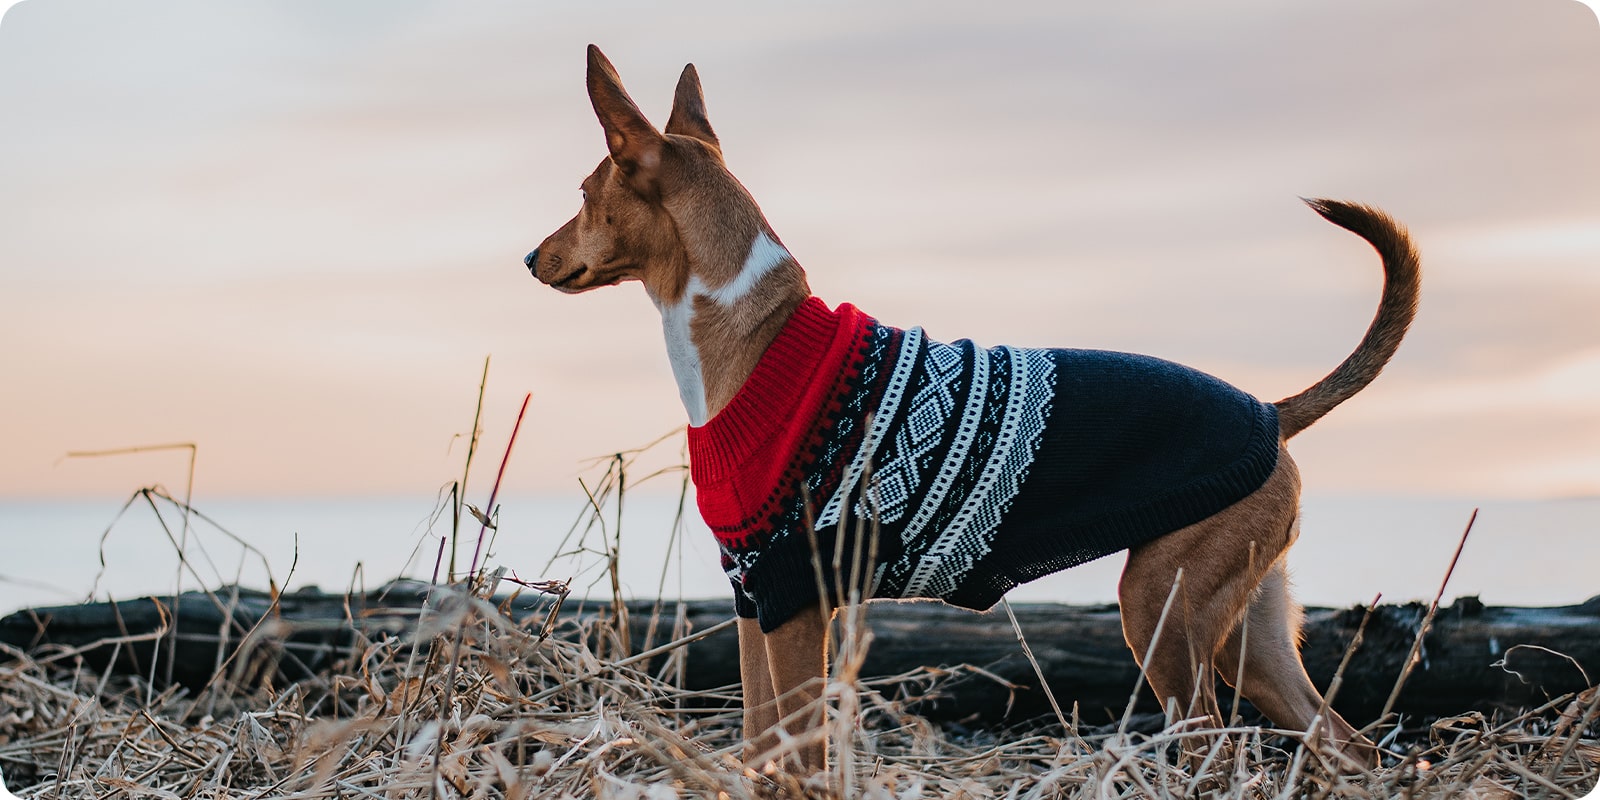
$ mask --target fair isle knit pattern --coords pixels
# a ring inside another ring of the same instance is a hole
[[[819,588],[837,598],[843,586],[866,586],[865,598],[933,598],[973,609],[987,609],[1014,585],[1137,545],[1216,513],[1261,486],[1276,464],[1278,445],[1275,409],[1206,374],[1155,358],[1098,351],[977,346],[966,340],[944,345],[919,330],[881,326],[846,303],[834,311],[808,297],[768,349],[735,399],[704,426],[689,428],[691,471],[703,515],[719,544],[741,616],[757,618],[768,632],[818,600]]]

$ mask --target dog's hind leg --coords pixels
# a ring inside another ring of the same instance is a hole
[[[1131,550],[1119,587],[1124,633],[1151,686],[1165,708],[1175,703],[1180,716],[1208,715],[1217,725],[1222,722],[1212,673],[1221,644],[1243,616],[1254,589],[1289,544],[1297,507],[1299,480],[1294,463],[1283,453],[1275,470],[1257,491],[1213,516]],[[1176,594],[1163,624],[1163,610],[1176,585]]]
[[[1281,559],[1275,562],[1251,599],[1244,620],[1231,633],[1218,654],[1217,667],[1222,677],[1278,726],[1310,731],[1317,716],[1321,712],[1320,736],[1360,764],[1371,766],[1377,753],[1371,741],[1357,734],[1351,725],[1330,708],[1322,709],[1323,697],[1313,685],[1299,656],[1301,610],[1290,594],[1286,567]],[[1242,640],[1245,653],[1241,682],[1239,660]]]

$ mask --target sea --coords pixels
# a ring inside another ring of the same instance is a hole
[[[622,512],[606,504],[597,516],[584,496],[562,494],[510,496],[500,500],[488,526],[470,515],[458,522],[430,496],[237,498],[195,498],[188,519],[169,501],[144,496],[0,501],[0,615],[23,608],[136,597],[231,584],[293,591],[311,586],[332,592],[374,589],[397,577],[442,580],[465,573],[476,563],[525,582],[569,580],[573,597],[611,598],[608,552],[614,549],[624,597],[682,599],[725,597],[730,593],[711,536],[694,512],[692,498],[680,516],[676,493],[628,493]],[[1471,498],[1307,494],[1303,501],[1302,534],[1288,558],[1298,599],[1306,605],[1339,607],[1367,603],[1430,600],[1439,592],[1452,556],[1476,509],[1477,514],[1443,599],[1472,595],[1491,605],[1547,606],[1575,604],[1600,593],[1600,497],[1539,500],[1476,500]],[[1009,597],[1015,602],[1114,603],[1123,556],[1116,554],[1017,588]]]

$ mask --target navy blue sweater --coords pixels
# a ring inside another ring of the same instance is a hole
[[[898,330],[864,319],[841,364],[823,369],[808,363],[758,364],[757,374],[808,375],[825,399],[810,420],[773,419],[773,430],[807,430],[789,452],[761,457],[785,464],[743,464],[746,475],[762,469],[781,477],[767,492],[742,492],[748,511],[735,526],[714,525],[741,616],[756,617],[768,632],[818,600],[819,578],[832,597],[845,585],[867,585],[870,598],[936,598],[971,609],[986,610],[1015,585],[1138,545],[1216,514],[1261,486],[1277,464],[1279,445],[1276,409],[1205,373],[1160,359],[1124,353],[1065,349],[979,348],[966,339],[947,345],[929,340],[920,329]],[[806,305],[769,351],[795,363],[809,358],[796,338],[821,328],[821,314],[837,314],[818,303]],[[691,459],[704,449],[710,425],[691,431]],[[877,557],[858,577],[849,567],[870,551]],[[858,529],[875,539],[857,543]]]

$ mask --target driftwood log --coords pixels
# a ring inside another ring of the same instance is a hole
[[[28,609],[0,618],[0,642],[41,658],[82,663],[92,669],[134,674],[195,689],[206,684],[243,637],[263,619],[280,681],[303,679],[341,668],[355,643],[414,633],[429,587],[404,582],[364,595],[331,595],[312,590],[280,595],[276,609],[266,593],[240,589],[120,602]],[[1600,675],[1600,596],[1579,605],[1547,608],[1486,607],[1472,597],[1440,609],[1395,709],[1404,714],[1439,717],[1474,710],[1490,713],[1529,708],[1592,685]],[[866,678],[900,675],[924,668],[977,667],[926,672],[934,689],[913,704],[921,714],[942,721],[1018,722],[1050,713],[1048,703],[1004,611],[978,614],[932,603],[870,605],[866,615],[873,637],[863,673]],[[1139,672],[1123,641],[1116,606],[1013,605],[1029,646],[1058,701],[1088,722],[1103,722],[1122,715]],[[1367,625],[1362,643],[1350,659],[1334,706],[1359,726],[1377,717],[1392,689],[1427,610],[1421,604],[1380,606]],[[1325,691],[1366,612],[1356,609],[1307,609],[1303,651],[1308,673]],[[704,690],[738,683],[737,637],[730,627],[686,646],[685,689]],[[680,604],[663,604],[653,641],[644,641],[653,603],[629,603],[631,653],[666,642]],[[595,618],[612,614],[612,608],[569,600],[559,613],[556,636],[588,636]],[[731,617],[730,601],[691,601],[680,605],[690,631],[703,631]],[[515,620],[543,620],[553,600],[530,593],[501,605]],[[1145,688],[1140,710],[1158,709]]]

